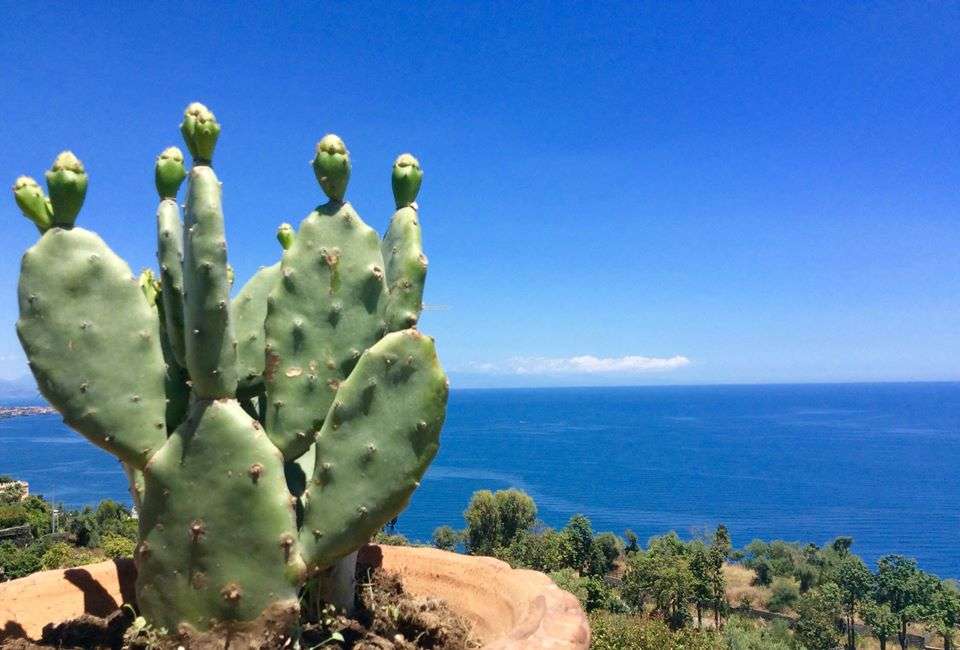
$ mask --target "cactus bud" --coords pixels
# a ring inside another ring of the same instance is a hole
[[[276,236],[283,250],[288,250],[292,244],[294,239],[295,233],[292,227],[289,223],[282,223],[279,227]]]
[[[186,144],[194,160],[194,165],[210,165],[217,140],[220,133],[220,126],[213,112],[199,102],[193,102],[186,108],[180,128]]]
[[[409,153],[404,153],[397,158],[394,164],[392,174],[392,187],[397,209],[414,204],[421,185],[423,174],[418,160]]]
[[[147,301],[150,306],[155,306],[157,298],[160,292],[160,285],[150,268],[146,268],[142,270],[138,280],[138,284]]]
[[[315,175],[325,194],[333,201],[343,201],[350,174],[350,163],[349,154],[342,140],[334,134],[327,134],[316,144],[316,154],[312,163]]]
[[[235,272],[232,266],[228,262],[226,265],[226,276],[229,288],[232,288],[235,278]]]
[[[49,200],[44,194],[38,183],[32,177],[22,176],[15,181],[13,190],[16,202],[24,215],[34,223],[42,234],[51,227],[52,208]]]
[[[186,173],[184,166],[184,158],[180,149],[176,147],[168,147],[157,157],[155,169],[155,183],[160,199],[175,198]]]
[[[53,225],[65,228],[72,227],[84,201],[88,183],[88,178],[83,165],[71,151],[64,151],[58,155],[50,169],[45,175],[49,194],[49,199],[53,210],[52,221]]]

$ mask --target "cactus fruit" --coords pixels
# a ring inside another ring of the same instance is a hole
[[[308,576],[323,577],[349,570],[351,554],[404,507],[438,448],[448,389],[431,339],[413,328],[419,315],[425,271],[415,199],[423,172],[409,153],[397,159],[392,180],[397,209],[383,243],[344,199],[350,172],[350,156],[340,137],[327,134],[317,146],[313,168],[329,202],[307,215],[297,232],[286,223],[276,233],[284,252],[281,261],[260,269],[230,302],[232,271],[227,262],[220,184],[210,165],[221,127],[211,111],[197,102],[188,107],[180,128],[194,162],[188,175],[181,152],[171,146],[156,162],[158,275],[146,269],[138,279],[96,234],[73,225],[86,193],[87,177],[82,163],[68,151],[59,156],[47,176],[49,200],[34,180],[21,176],[14,186],[15,201],[43,235],[24,255],[20,280],[18,333],[41,391],[75,429],[121,459],[142,517],[136,554],[138,603],[147,620],[166,629],[249,633],[251,624],[292,623],[298,611],[298,594]],[[184,177],[188,182],[183,223],[175,198]]]

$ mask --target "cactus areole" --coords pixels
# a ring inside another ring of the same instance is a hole
[[[87,191],[87,171],[74,153],[62,152],[46,175],[48,196],[31,177],[19,177],[13,188],[17,204],[42,234],[22,258],[17,331],[41,392],[73,428],[123,461],[140,514],[140,538],[136,552],[138,605],[149,622],[169,630],[222,631],[232,634],[264,620],[292,622],[298,614],[298,593],[304,582],[351,554],[404,508],[437,450],[449,388],[431,339],[416,330],[426,272],[415,198],[422,178],[418,161],[407,153],[398,158],[391,177],[397,209],[383,241],[344,199],[350,174],[350,155],[341,138],[327,134],[317,146],[312,168],[329,201],[312,211],[296,229],[284,223],[277,232],[282,260],[257,272],[231,302],[221,185],[211,165],[220,126],[211,110],[195,102],[188,107],[180,128],[193,162],[188,172],[183,153],[173,146],[162,151],[156,163],[158,274],[146,271],[136,280],[129,266],[94,233],[74,225]],[[182,221],[176,194],[187,179]]]

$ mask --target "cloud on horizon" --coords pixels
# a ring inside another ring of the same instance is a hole
[[[516,357],[504,363],[470,363],[465,371],[494,374],[525,375],[600,374],[632,374],[669,371],[685,367],[691,363],[690,359],[681,355],[669,357],[626,356],[601,358],[591,355],[581,355],[565,358],[539,357]]]

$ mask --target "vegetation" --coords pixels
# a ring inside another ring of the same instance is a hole
[[[559,586],[576,596],[590,616],[594,649],[661,648],[752,650],[816,650],[864,647],[855,626],[871,632],[880,648],[905,647],[910,634],[936,635],[947,649],[955,648],[960,617],[960,590],[954,580],[942,580],[921,570],[913,560],[891,554],[880,559],[874,572],[851,551],[851,538],[840,538],[822,548],[781,541],[753,541],[741,550],[732,550],[726,529],[721,526],[708,536],[685,541],[673,532],[650,539],[646,546],[609,532],[595,533],[588,518],[576,514],[558,531],[536,521],[537,506],[529,496],[517,490],[476,492],[466,510],[464,530],[442,525],[433,532],[432,545],[445,550],[483,550],[515,566],[547,571]],[[38,496],[21,502],[0,504],[5,520],[17,525],[27,523],[38,532],[28,546],[0,545],[0,575],[9,580],[43,569],[70,567],[110,558],[129,556],[134,548],[137,522],[121,504],[105,500],[96,509],[60,510],[60,533],[49,533],[53,506]],[[406,545],[412,543],[389,525],[375,539],[381,543]],[[763,609],[784,614],[770,622],[754,618]],[[752,578],[755,597],[748,597],[739,589]]]
[[[893,636],[905,650],[908,634],[935,634],[944,640],[944,648],[952,649],[960,619],[960,591],[954,581],[943,581],[919,569],[913,560],[893,555],[881,558],[875,572],[851,551],[853,539],[840,536],[824,547],[793,542],[754,540],[738,551],[732,548],[728,531],[721,525],[708,535],[684,541],[674,532],[652,538],[643,549],[633,531],[625,531],[623,538],[611,532],[595,533],[588,518],[575,514],[560,531],[538,522],[536,504],[524,492],[513,490],[475,492],[464,514],[466,527],[460,532],[446,525],[434,530],[432,545],[448,551],[463,546],[468,553],[496,556],[514,566],[546,571],[560,587],[575,595],[591,617],[594,648],[727,648],[731,650],[853,650],[861,646],[857,626],[872,631],[882,649]],[[752,577],[752,594],[728,584],[731,575],[746,583],[743,572]],[[783,614],[769,622],[753,618],[763,611]]]
[[[104,560],[132,556],[137,537],[137,520],[126,507],[112,500],[105,500],[95,509],[88,507],[74,511],[58,505],[54,515],[54,505],[39,496],[32,496],[22,501],[0,503],[0,529],[27,524],[31,527],[28,542],[18,544],[8,541],[0,543],[0,581],[18,578],[40,570],[74,567]],[[55,517],[57,529],[53,529]]]

